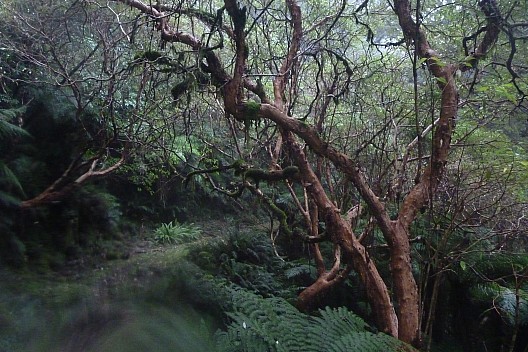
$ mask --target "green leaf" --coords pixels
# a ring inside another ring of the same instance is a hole
[[[526,160],[522,160],[518,162],[524,167],[528,167],[528,161]]]
[[[435,64],[436,65],[440,67],[445,67],[446,65],[445,63],[440,60],[440,58],[436,57],[432,57],[430,58]]]
[[[490,87],[488,86],[478,86],[475,90],[478,92],[486,92],[490,90]]]
[[[18,178],[15,174],[4,162],[0,161],[0,177],[5,183],[5,185],[12,187],[15,189],[17,193],[23,197],[26,197],[22,186]]]
[[[484,179],[487,181],[489,181],[491,178],[491,170],[489,169],[487,169],[485,173]]]
[[[447,80],[443,77],[436,77],[436,80],[441,83],[443,84],[447,84]]]
[[[459,266],[460,264],[461,269],[464,271],[466,271],[467,267],[467,265],[465,261],[460,261]]]
[[[0,119],[0,140],[14,138],[14,137],[23,136],[30,136],[28,132],[23,129],[22,128],[8,122]]]

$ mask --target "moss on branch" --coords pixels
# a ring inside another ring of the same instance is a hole
[[[186,187],[193,176],[200,174],[206,174],[218,172],[222,172],[234,169],[237,176],[243,174],[247,167],[244,161],[240,159],[235,161],[231,164],[226,166],[221,166],[213,168],[208,169],[196,170],[191,172],[185,177],[184,184]]]
[[[270,171],[257,168],[251,168],[246,171],[244,175],[244,179],[249,179],[253,180],[258,188],[261,181],[276,182],[288,179],[294,178],[299,172],[298,167],[294,166],[289,166],[281,170],[274,170]]]

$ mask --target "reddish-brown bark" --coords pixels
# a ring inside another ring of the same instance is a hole
[[[113,165],[104,169],[96,170],[98,159],[92,160],[88,170],[87,170],[75,179],[71,179],[71,175],[75,169],[75,162],[71,164],[69,168],[63,173],[64,174],[45,190],[33,198],[21,202],[19,206],[20,208],[27,209],[41,206],[63,200],[74,192],[83,184],[89,180],[109,174],[119,168],[125,161],[125,158],[124,156]],[[85,165],[86,163],[81,164]]]
[[[361,280],[364,285],[379,329],[398,338],[398,322],[388,290],[373,261],[364,247],[356,238],[346,221],[342,218],[339,210],[328,197],[319,179],[315,174],[309,163],[303,150],[295,140],[291,131],[283,132],[283,138],[294,158],[308,189],[310,195],[323,215],[328,231],[333,242],[340,247],[345,257],[345,263],[351,264],[359,275]],[[327,276],[318,280],[315,286],[309,288],[308,297],[315,298],[318,294],[317,290],[328,290],[333,283],[327,281],[331,278]],[[292,120],[287,115],[286,119]],[[306,302],[306,296],[302,298]],[[320,295],[324,291],[319,291]],[[286,115],[278,114],[283,117]]]
[[[345,280],[352,268],[348,264],[343,270],[341,267],[341,247],[335,245],[334,254],[334,263],[332,267],[329,271],[326,271],[324,265],[324,259],[320,251],[318,243],[313,245],[314,256],[317,267],[318,277],[315,282],[300,293],[297,302],[298,308],[304,311],[310,311],[316,308],[323,297],[333,288],[337,286]]]

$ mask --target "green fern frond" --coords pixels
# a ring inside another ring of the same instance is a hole
[[[25,112],[26,108],[24,105],[23,107],[6,109],[0,109],[0,140],[8,139],[21,136],[30,136],[30,134],[22,128],[11,123],[8,121],[12,121]]]
[[[367,331],[368,325],[360,318],[344,308],[333,309],[329,308],[320,311],[320,317],[314,318],[302,313],[283,299],[275,297],[271,298],[264,298],[239,288],[232,288],[230,292],[232,297],[233,311],[227,315],[233,320],[227,332],[218,332],[216,336],[219,351],[288,351],[317,352],[326,351],[333,352],[396,351],[401,350],[414,351],[411,347],[394,338],[384,334],[377,334]]]
[[[483,276],[488,280],[495,280],[500,281],[513,279],[515,272],[519,273],[524,271],[528,266],[528,254],[524,253],[507,253],[503,252],[493,253],[480,253],[476,252],[464,256],[463,260],[457,269],[458,275],[460,282],[467,285],[474,286],[480,283]]]
[[[324,310],[320,310],[321,317],[315,318],[320,326],[327,326],[329,331],[339,336],[347,334],[351,332],[359,332],[364,331],[369,327],[362,319],[343,307],[333,309],[327,306]]]
[[[379,334],[374,334],[370,332],[355,332],[341,337],[330,343],[328,347],[328,351],[343,352],[358,351],[356,352],[367,351],[377,351],[382,352],[403,350],[404,344],[393,338],[387,335]]]
[[[20,204],[21,200],[5,192],[1,191],[0,192],[0,206],[7,207],[12,207],[17,206]]]
[[[312,277],[315,272],[315,268],[311,266],[304,264],[290,268],[285,271],[285,275],[287,279],[294,279],[300,276],[307,275]]]
[[[2,120],[0,120],[0,140],[5,140],[21,136],[31,136],[28,132],[21,128],[17,126]]]
[[[505,319],[511,326],[515,325],[516,321],[516,314],[518,314],[518,320],[521,325],[526,325],[528,322],[528,303],[527,298],[528,294],[522,290],[520,290],[516,293],[514,290],[506,289],[501,292],[502,293],[498,302],[498,307],[501,314]]]
[[[17,193],[21,196],[26,197],[22,186],[18,178],[8,166],[4,162],[0,161],[0,181],[1,179],[0,186],[8,188],[14,188]]]
[[[20,106],[22,107],[5,109],[0,109],[0,119],[8,120],[12,120],[16,118],[20,115],[24,113],[26,110],[26,106]]]
[[[497,309],[503,319],[511,325],[514,325],[516,320],[515,315],[518,314],[518,320],[523,325],[528,324],[528,293],[525,291],[520,289],[516,292],[508,287],[501,286],[496,283],[486,283],[472,286],[468,291],[470,298],[473,302],[485,305],[490,309]]]

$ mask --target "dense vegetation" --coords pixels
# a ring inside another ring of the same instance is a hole
[[[478,3],[410,0],[348,2],[251,0],[148,2],[136,0],[102,1],[6,1],[0,4],[0,314],[0,351],[127,351],[164,350],[201,351],[413,351],[525,351],[528,347],[528,218],[528,123],[528,13],[527,2],[483,0]]]

